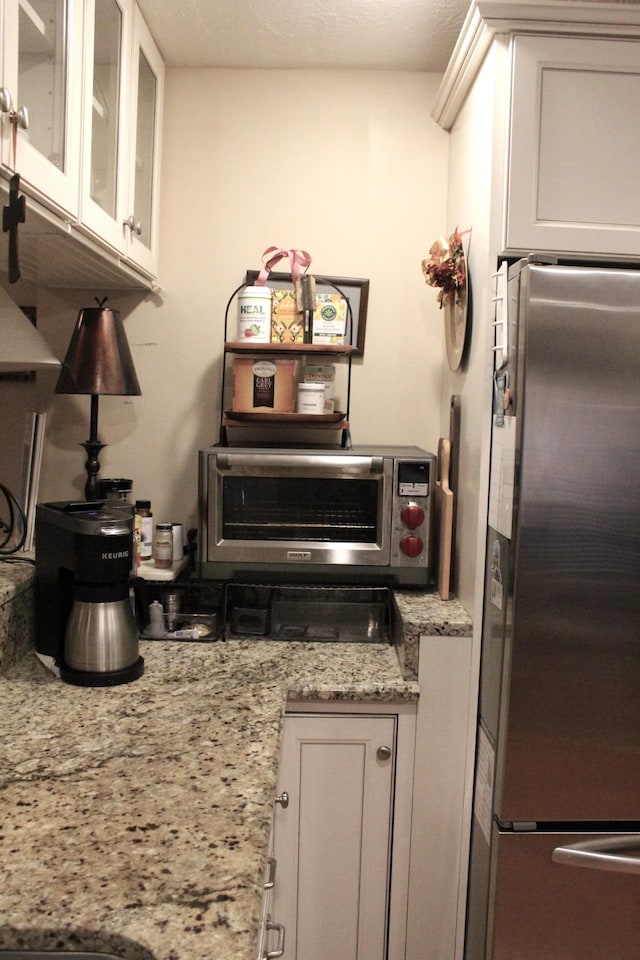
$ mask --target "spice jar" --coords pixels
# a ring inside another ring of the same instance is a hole
[[[154,566],[159,569],[171,569],[172,565],[173,549],[173,541],[172,524],[164,522],[156,524],[153,545],[153,554]]]
[[[140,560],[148,560],[152,558],[153,552],[153,517],[151,507],[151,502],[148,500],[136,500],[135,505],[135,521],[136,529],[139,530],[139,539],[138,543]]]

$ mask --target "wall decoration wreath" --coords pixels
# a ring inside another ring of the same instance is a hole
[[[427,285],[440,288],[440,292],[437,298],[441,308],[448,303],[456,302],[460,304],[462,295],[467,282],[466,262],[461,238],[471,230],[459,232],[458,227],[448,238],[440,237],[433,243],[429,251],[430,259],[422,261],[422,269]]]
[[[466,259],[463,247],[463,237],[471,233],[471,229],[460,231],[457,227],[448,238],[441,236],[432,245],[429,251],[429,259],[422,260],[422,271],[427,285],[440,289],[437,299],[441,309],[445,308],[445,335],[448,361],[451,371],[457,370],[461,363],[466,340],[467,328],[467,312],[469,300],[469,284]]]

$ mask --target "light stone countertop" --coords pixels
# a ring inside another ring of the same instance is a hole
[[[0,680],[2,818],[0,830],[0,948],[108,950],[124,958],[167,960],[253,960],[257,945],[264,868],[266,863],[282,720],[287,694],[295,699],[414,700],[418,685],[402,679],[395,649],[389,645],[248,641],[199,644],[141,642],[146,671],[140,680],[114,688],[88,689],[67,686],[48,673],[30,652]]]
[[[0,564],[0,675],[21,657],[31,644],[33,631],[34,577],[34,563],[4,559]]]
[[[34,577],[34,567],[32,563],[15,559],[5,559],[0,565],[0,606],[4,604],[32,585]]]
[[[111,952],[127,960],[255,960],[283,715],[287,699],[404,702],[417,699],[417,637],[423,633],[470,633],[470,625],[457,601],[440,602],[435,594],[401,593],[395,596],[404,621],[405,648],[376,644],[313,643],[236,640],[209,644],[141,641],[146,673],[137,681],[114,688],[77,688],[62,683],[45,670],[30,650],[0,678],[0,783],[2,794],[0,829],[0,948],[77,949]]]
[[[472,626],[470,618],[462,604],[454,597],[446,601],[442,601],[435,590],[419,591],[396,590],[394,596],[401,623],[401,642],[398,646],[398,653],[405,678],[418,680],[419,640],[421,636],[472,636]]]

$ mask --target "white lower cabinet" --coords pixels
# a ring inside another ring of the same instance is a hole
[[[290,710],[285,717],[274,820],[274,855],[277,861],[277,881],[274,892],[273,915],[286,929],[284,960],[397,960],[404,956],[415,712],[412,706],[362,704],[334,710],[335,704],[324,704],[323,712],[308,712],[309,704],[304,704],[305,712]]]
[[[476,716],[477,677],[475,672],[472,637],[436,636],[420,637],[419,668],[420,699],[417,717],[411,844],[411,861],[407,927],[406,960],[463,960],[467,874],[473,781]]]

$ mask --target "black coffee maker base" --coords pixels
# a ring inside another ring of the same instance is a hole
[[[140,656],[135,663],[128,667],[117,671],[101,672],[94,672],[80,671],[61,665],[60,670],[60,678],[69,684],[86,687],[100,687],[115,686],[133,681],[141,677],[144,671],[144,659]]]

